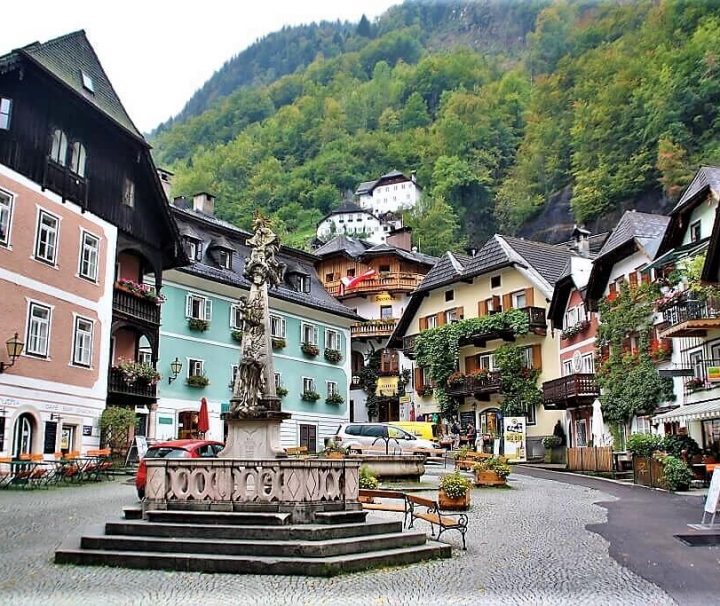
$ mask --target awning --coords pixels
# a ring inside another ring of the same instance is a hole
[[[700,253],[709,245],[709,237],[698,242],[693,242],[679,246],[665,253],[641,270],[645,273],[651,269],[659,269],[665,266],[687,257],[693,257]]]
[[[654,421],[664,422],[683,421],[695,421],[705,419],[720,418],[720,400],[715,400],[711,401],[681,406],[673,410],[653,417]]]

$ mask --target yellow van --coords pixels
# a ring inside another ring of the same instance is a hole
[[[389,425],[393,425],[411,433],[419,438],[437,442],[438,438],[438,427],[436,423],[427,422],[405,421],[394,421],[387,424]]]

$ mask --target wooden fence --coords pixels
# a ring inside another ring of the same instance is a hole
[[[590,447],[568,448],[568,462],[567,469],[571,471],[611,472],[613,472],[612,446],[607,447]]]
[[[664,471],[664,467],[661,462],[652,457],[639,457],[635,456],[633,459],[633,479],[635,484],[658,488],[665,488]]]

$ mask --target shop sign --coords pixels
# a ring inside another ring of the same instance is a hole
[[[168,425],[172,425],[173,423],[173,417],[161,416],[158,417],[158,422],[159,424]]]
[[[376,393],[377,396],[391,397],[396,396],[398,391],[399,377],[395,376],[393,377],[379,377],[377,382]]]
[[[390,294],[388,292],[384,292],[379,294],[375,297],[376,301],[377,302],[390,302],[394,301],[394,297]]]
[[[506,417],[503,419],[504,427],[504,453],[509,462],[526,462],[526,417]]]
[[[709,382],[720,382],[720,366],[711,366],[707,368],[707,378]]]

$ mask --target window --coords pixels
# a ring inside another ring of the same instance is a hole
[[[521,309],[527,307],[527,298],[525,290],[517,292],[511,294],[512,306],[516,309]]]
[[[326,382],[327,388],[327,396],[329,397],[333,396],[338,395],[338,387],[337,382],[332,381],[328,381]]]
[[[491,279],[491,288],[499,288],[501,285],[501,276],[492,276]]]
[[[690,226],[690,236],[691,242],[698,242],[701,238],[701,221],[699,220],[694,222]]]
[[[131,208],[134,208],[135,196],[135,188],[134,181],[127,177],[125,177],[123,183],[122,200],[122,204]]]
[[[93,322],[85,318],[77,317],[75,321],[73,353],[73,364],[88,367],[92,364]]]
[[[565,376],[569,376],[573,374],[574,374],[573,362],[571,358],[570,360],[564,360],[562,363],[562,375]]]
[[[536,423],[536,409],[534,405],[527,407],[526,413],[527,419],[526,424],[529,425],[535,425]]]
[[[652,434],[651,418],[647,416],[637,416],[636,419],[636,427],[635,432],[643,434]]]
[[[276,372],[274,374],[274,384],[276,389],[282,387],[282,383],[281,374],[282,373]]]
[[[53,161],[65,167],[67,160],[67,154],[68,142],[66,134],[61,129],[56,129],[53,133],[52,140],[50,158]]]
[[[457,308],[453,308],[444,312],[445,319],[445,323],[448,324],[458,321],[460,319]]]
[[[328,273],[326,273],[325,280],[327,282],[332,282],[334,278],[334,273],[330,272]]]
[[[298,291],[305,293],[310,293],[311,287],[310,276],[300,276],[298,283]]]
[[[97,279],[98,265],[99,239],[91,234],[83,231],[81,241],[81,247],[80,260],[79,275],[84,278],[94,281]]]
[[[585,419],[575,420],[576,443],[575,446],[578,447],[587,447],[587,423]]]
[[[147,347],[143,347],[138,350],[138,355],[137,357],[139,362],[146,365],[152,365],[152,350]]]
[[[314,325],[302,323],[301,328],[301,342],[309,344],[317,345],[317,330]]]
[[[74,142],[72,145],[72,153],[69,167],[72,172],[82,177],[85,177],[85,168],[87,155],[86,150],[83,144],[79,142]]]
[[[10,226],[12,214],[13,202],[13,197],[6,193],[0,190],[0,245],[8,246],[10,239]]]
[[[435,328],[437,325],[437,319],[435,315],[430,315],[432,316],[427,316],[426,321],[427,319],[427,327],[428,329]]]
[[[570,328],[574,326],[578,323],[578,316],[579,316],[577,307],[572,307],[567,310],[565,316],[565,329]]]
[[[237,364],[231,364],[231,374],[230,372],[231,379],[229,387],[232,389],[234,386],[239,369],[239,365]]]
[[[315,425],[303,424],[299,424],[299,446],[307,448],[308,453],[317,453],[317,428]]]
[[[0,130],[9,130],[11,122],[12,100],[8,98],[4,98],[0,97]]]
[[[697,350],[689,353],[689,361],[694,373],[694,377],[699,378],[704,378],[704,372],[703,355],[701,350]]]
[[[454,290],[447,290],[449,291],[445,291],[445,301],[448,302],[453,301],[454,299]]]
[[[308,392],[314,392],[316,391],[315,386],[315,379],[313,378],[303,377],[303,393]]]
[[[188,294],[186,300],[186,317],[210,321],[212,314],[212,301],[201,296]]]
[[[29,355],[41,357],[47,357],[49,350],[49,339],[51,315],[51,308],[35,303],[31,303],[29,309],[28,325],[26,339],[26,351]]]
[[[36,236],[35,253],[35,258],[51,264],[55,264],[57,255],[57,247],[59,220],[58,218],[43,211],[40,211]]]
[[[286,335],[286,322],[284,318],[278,316],[270,315],[270,328],[272,337],[281,338],[285,339]]]
[[[528,369],[533,368],[533,352],[531,347],[527,347],[522,349],[523,361],[523,366]]]
[[[390,271],[390,265],[388,264],[381,264],[379,267],[379,272],[384,273],[389,273]]]
[[[586,354],[582,356],[582,373],[592,374],[595,372],[595,368],[594,355],[592,354]]]
[[[346,271],[346,275],[348,278],[352,278],[355,277],[355,268],[348,268]]]
[[[230,305],[230,328],[235,329],[242,329],[242,308],[235,304]]]
[[[81,76],[83,88],[92,93],[94,93],[94,84],[93,80],[86,72],[81,70]]]
[[[479,368],[490,371],[494,369],[494,356],[491,354],[483,354],[478,357]]]
[[[188,378],[194,376],[204,376],[204,361],[197,359],[188,359]]]
[[[227,269],[231,269],[232,256],[232,252],[222,249],[218,249],[218,262],[221,267]]]
[[[325,349],[340,350],[340,333],[333,330],[327,329],[325,332]]]
[[[388,320],[392,319],[393,315],[393,310],[391,305],[383,305],[381,306],[380,307],[380,319],[384,320]]]
[[[191,260],[201,260],[202,256],[202,243],[199,241],[193,238],[186,237],[185,240],[186,252],[188,256]]]

